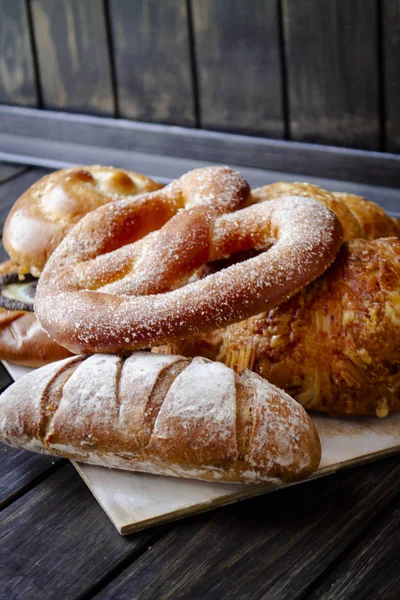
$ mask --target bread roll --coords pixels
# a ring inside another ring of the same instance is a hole
[[[69,351],[55,342],[44,332],[33,311],[34,284],[24,282],[5,284],[11,275],[17,275],[18,267],[11,260],[0,264],[0,360],[5,360],[28,367],[39,367],[49,363],[63,359],[71,355]]]
[[[20,267],[21,273],[31,272],[34,276],[38,277],[48,258],[71,228],[87,213],[109,202],[159,189],[163,186],[143,175],[120,169],[96,165],[70,168],[53,172],[37,181],[16,201],[5,222],[3,234],[3,243],[8,254]]]
[[[187,359],[181,356],[159,355],[138,351],[127,358],[111,355],[97,354],[87,358],[75,357],[46,366],[17,381],[0,396],[0,439],[11,445],[102,466],[211,481],[244,483],[289,481],[305,477],[315,470],[319,463],[321,451],[318,435],[305,410],[285,393],[253,373],[246,371],[240,377],[224,365],[201,358]]]
[[[251,369],[285,390],[306,408],[341,416],[375,415],[381,418],[400,410],[400,240],[393,238],[383,238],[374,241],[352,240],[344,244],[334,264],[324,275],[302,290],[293,298],[268,312],[229,327],[223,332],[218,350],[214,357],[239,372],[245,368]],[[179,352],[188,352],[188,348],[179,347]]]
[[[315,185],[304,182],[278,182],[256,189],[252,190],[250,203],[258,203],[291,195],[313,198],[328,207],[338,218],[342,224],[344,241],[360,238],[371,240],[383,237],[400,236],[400,227],[398,222],[387,214],[384,209],[373,202],[367,200],[363,197],[347,193],[329,192]]]

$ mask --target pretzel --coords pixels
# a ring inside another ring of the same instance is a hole
[[[238,210],[249,198],[249,186],[239,174],[223,166],[194,170],[163,189],[137,198],[124,200],[102,207],[86,216],[63,241],[48,261],[37,288],[35,311],[43,327],[53,339],[75,352],[122,352],[151,346],[241,320],[276,305],[292,295],[319,275],[332,263],[342,240],[341,225],[334,215],[320,203],[306,198],[288,197]],[[261,251],[259,255],[193,282],[190,277],[207,262],[219,260],[250,249]]]
[[[74,167],[57,171],[42,178],[36,182],[17,200],[7,218],[3,233],[3,243],[8,254],[19,265],[21,274],[29,272],[38,277],[49,256],[70,229],[87,213],[107,203],[158,189],[163,186],[143,175],[111,167],[95,166]]]

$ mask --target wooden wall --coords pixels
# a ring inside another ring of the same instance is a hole
[[[143,121],[202,128],[368,149],[400,151],[400,0],[0,0],[0,103],[118,117]]]

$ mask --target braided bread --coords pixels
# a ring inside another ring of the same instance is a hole
[[[97,354],[85,359],[77,357],[46,366],[19,380],[0,396],[0,439],[11,445],[103,466],[212,481],[245,483],[289,481],[309,475],[318,465],[321,453],[319,438],[314,426],[302,407],[286,394],[250,372],[238,376],[224,365],[197,358],[191,361],[181,356],[157,356],[147,352],[137,352],[126,359],[117,356]]]
[[[323,205],[310,199],[291,197],[238,210],[249,199],[248,185],[239,174],[226,167],[215,167],[192,171],[159,191],[104,206],[86,216],[55,251],[45,267],[37,289],[35,311],[44,329],[58,342],[75,352],[121,352],[150,346],[240,320],[282,302],[318,276],[331,264],[340,246],[342,234],[339,221]],[[250,249],[262,251],[258,256],[181,287],[204,264]]]

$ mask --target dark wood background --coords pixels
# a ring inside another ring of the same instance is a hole
[[[152,122],[376,150],[400,151],[400,0],[62,0],[0,0],[0,103],[108,116]]]

